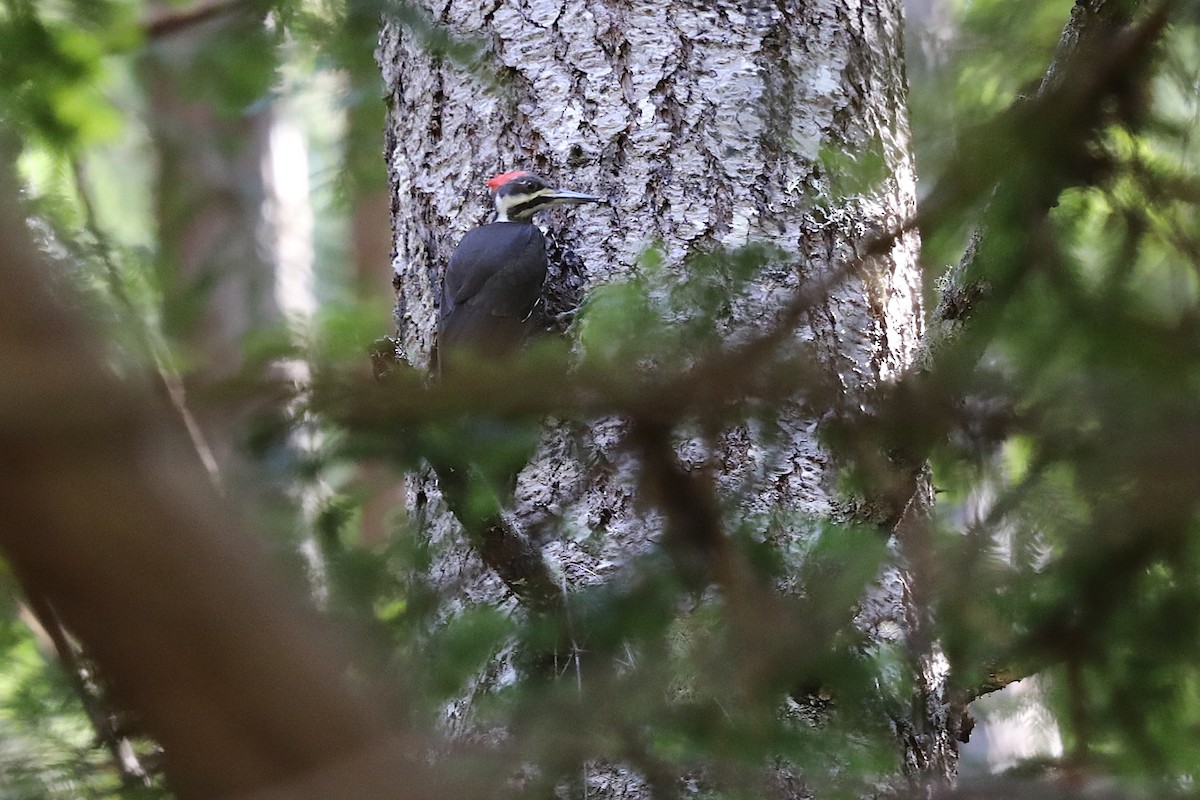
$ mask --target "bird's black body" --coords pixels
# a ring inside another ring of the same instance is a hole
[[[443,369],[455,352],[467,352],[476,357],[494,359],[512,355],[528,337],[536,323],[533,312],[540,298],[547,271],[547,261],[544,235],[536,226],[527,222],[494,222],[469,231],[453,254],[444,279],[439,320],[439,358]]]
[[[538,211],[558,205],[604,202],[602,198],[554,188],[539,177],[526,171],[514,171],[493,177],[487,184],[495,194],[496,221],[468,231],[452,255],[443,282],[438,327],[438,369],[443,373],[460,355],[492,361],[509,357],[516,353],[538,324],[534,311],[541,297],[548,266],[545,240],[540,230],[530,221]]]

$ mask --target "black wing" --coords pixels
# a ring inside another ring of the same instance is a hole
[[[500,222],[482,226],[468,232],[452,256],[444,279],[439,318],[439,360],[444,367],[447,352],[468,349],[481,357],[502,357],[515,353],[532,330],[531,313],[541,295],[547,267],[544,237],[534,224]]]

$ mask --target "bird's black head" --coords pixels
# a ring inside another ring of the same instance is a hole
[[[553,188],[542,178],[528,171],[518,170],[497,175],[488,181],[487,185],[494,192],[498,221],[528,222],[536,212],[557,205],[596,202],[607,202],[602,198],[585,194]]]

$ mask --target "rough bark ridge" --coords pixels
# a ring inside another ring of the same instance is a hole
[[[385,28],[378,57],[391,94],[386,146],[393,201],[398,326],[403,346],[413,363],[427,363],[435,327],[437,291],[450,252],[465,231],[491,216],[483,182],[493,173],[524,166],[572,188],[610,197],[612,209],[584,209],[550,217],[554,289],[566,295],[637,273],[640,253],[659,242],[670,268],[682,271],[688,254],[763,240],[790,255],[763,273],[748,295],[733,299],[720,325],[731,340],[763,327],[798,288],[851,261],[873,235],[896,227],[914,212],[914,183],[905,104],[900,4],[894,0],[717,2],[586,0],[429,0],[420,4],[453,32],[483,38],[494,55],[504,89],[492,92],[465,71],[428,54],[416,38],[394,24]],[[545,550],[573,585],[602,580],[652,544],[661,527],[656,516],[635,504],[631,459],[618,447],[624,427],[617,419],[592,422],[580,448],[562,426],[549,425],[539,457],[522,475],[514,512],[524,528],[545,538]],[[816,442],[817,421],[792,414],[781,418],[782,445],[750,425],[677,444],[685,467],[713,469],[723,490],[744,499],[737,515],[786,547],[803,543],[808,532],[798,516],[839,516],[844,508],[834,496],[831,458]],[[893,376],[910,362],[921,331],[921,294],[914,238],[904,237],[884,256],[869,259],[812,311],[796,334],[836,371],[848,395]],[[441,555],[437,580],[461,602],[505,603],[503,585],[470,553],[430,479],[416,479],[408,497]],[[906,631],[904,575],[896,574],[867,605],[863,622],[883,639]],[[837,163],[879,161],[879,180],[850,193],[832,188]],[[771,524],[771,513],[783,509],[791,522]]]

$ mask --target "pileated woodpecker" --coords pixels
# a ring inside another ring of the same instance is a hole
[[[534,316],[548,268],[544,236],[532,222],[534,213],[555,205],[606,202],[600,197],[552,188],[542,178],[523,170],[496,175],[486,183],[495,194],[496,220],[468,232],[452,255],[443,282],[438,324],[437,367],[442,374],[455,366],[456,355],[498,360],[515,354],[536,325]],[[446,450],[428,454],[445,499],[486,562],[531,608],[553,608],[562,603],[559,587],[536,546],[503,514],[503,505],[512,495],[518,473],[537,447],[538,423],[478,418],[461,421],[452,431],[457,443]]]
[[[456,352],[468,352],[478,358],[504,358],[518,351],[536,324],[533,316],[548,269],[544,235],[532,221],[534,213],[556,205],[607,202],[601,197],[553,188],[533,172],[519,170],[496,175],[486,183],[495,195],[496,221],[468,231],[452,255],[443,282],[438,329],[438,367],[444,371]]]

